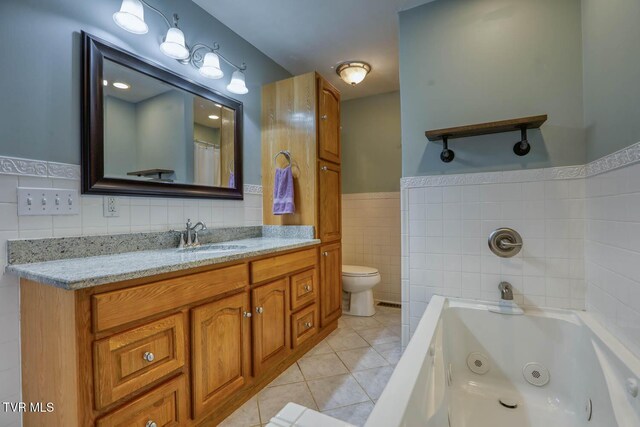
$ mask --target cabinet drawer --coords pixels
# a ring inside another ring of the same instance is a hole
[[[247,265],[243,264],[185,276],[120,290],[94,295],[92,299],[94,331],[97,332],[106,330],[170,310],[227,292],[240,289],[248,285]]]
[[[185,342],[183,318],[180,313],[155,322],[94,342],[94,366],[95,400],[96,408],[100,409],[180,369],[185,363]]]
[[[292,344],[293,348],[297,347],[308,339],[316,335],[318,330],[318,318],[317,305],[314,304],[292,315]]]
[[[291,289],[290,293],[291,305],[291,310],[295,311],[311,302],[316,300],[317,292],[317,273],[315,269],[313,269],[291,276]]]
[[[187,409],[186,381],[184,376],[180,377],[165,384],[100,419],[96,423],[97,427],[148,427],[152,421],[158,427],[177,427],[185,424],[188,418]]]
[[[251,263],[251,277],[252,283],[256,283],[261,282],[285,275],[292,272],[306,268],[315,266],[317,259],[317,249],[313,248],[283,255],[280,255],[257,261]]]

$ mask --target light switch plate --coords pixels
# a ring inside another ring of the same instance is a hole
[[[18,216],[48,215],[76,215],[80,213],[80,199],[77,190],[69,189],[41,188],[26,188],[20,187],[17,189],[18,197]]]

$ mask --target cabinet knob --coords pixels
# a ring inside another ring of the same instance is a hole
[[[328,171],[328,167],[326,166],[322,166],[321,169],[323,171]]]
[[[327,120],[328,116],[325,114],[321,116],[322,121],[323,120]]]
[[[310,285],[304,285],[303,289],[307,292],[310,292],[312,288],[311,287]]]
[[[310,322],[305,322],[304,325],[305,328],[308,329],[312,327],[314,325]]]
[[[143,359],[148,362],[153,362],[155,358],[154,354],[151,352],[145,352],[143,356]]]
[[[145,427],[157,427],[157,425],[154,421],[150,420],[146,423]]]
[[[252,316],[253,315],[249,312],[245,311],[244,310],[243,315],[246,318],[251,318]]]
[[[328,252],[326,251],[321,253],[323,254],[322,255],[326,257],[327,255],[328,257]]]
[[[256,307],[256,311],[258,314],[262,314],[264,310],[263,311],[263,307],[259,306],[260,307]]]

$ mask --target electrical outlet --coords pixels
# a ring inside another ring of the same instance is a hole
[[[105,196],[103,199],[103,217],[119,217],[119,203],[117,198],[113,196]]]
[[[41,188],[28,188],[20,187],[17,189],[18,199],[18,215],[23,216],[48,215],[75,215],[80,213],[79,206],[80,202],[77,190],[69,189]]]

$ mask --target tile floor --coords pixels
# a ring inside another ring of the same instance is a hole
[[[399,309],[376,307],[377,313],[372,317],[343,316],[339,321],[338,329],[318,344],[265,388],[220,424],[221,427],[262,427],[289,402],[295,402],[358,426],[363,426],[402,354],[400,334],[401,314]]]

